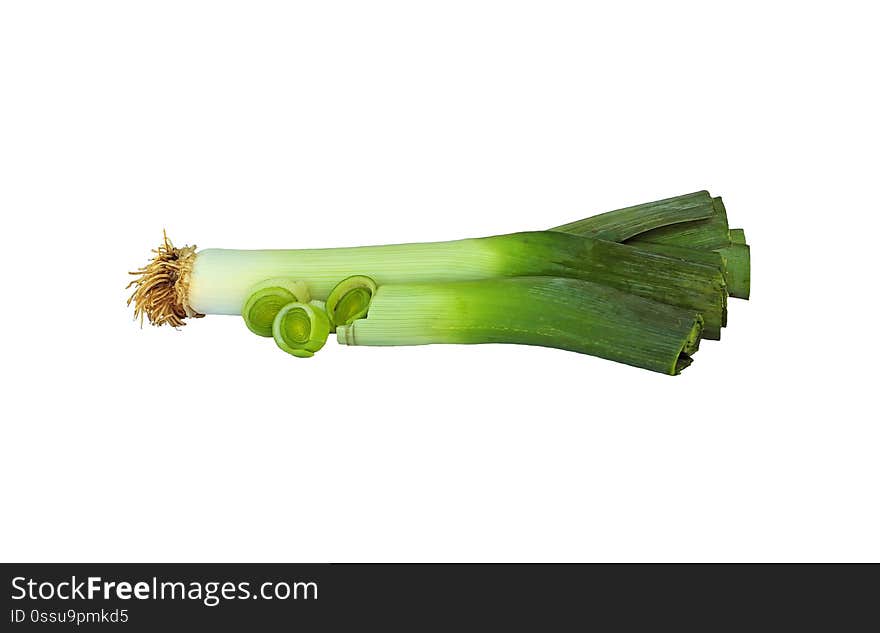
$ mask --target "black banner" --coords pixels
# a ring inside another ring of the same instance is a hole
[[[493,628],[506,622],[539,630],[567,630],[600,624],[623,630],[649,624],[710,629],[733,624],[754,628],[789,627],[798,620],[848,631],[867,611],[877,590],[874,568],[866,566],[750,565],[414,565],[187,564],[3,564],[4,631],[39,628],[50,630],[189,630],[213,627],[238,630],[335,630],[352,627],[423,629],[441,624],[458,629]]]

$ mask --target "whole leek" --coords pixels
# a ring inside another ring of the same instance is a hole
[[[138,272],[133,295],[136,316],[146,316],[152,324],[184,325],[184,318],[212,314],[240,314],[253,286],[267,279],[282,277],[306,281],[313,297],[324,301],[339,281],[352,275],[367,275],[379,284],[460,281],[535,275],[585,279],[663,303],[695,310],[704,315],[707,338],[719,338],[725,294],[723,276],[716,270],[621,244],[558,232],[542,231],[442,242],[328,249],[247,251],[243,250],[208,249],[196,252],[194,247],[175,248],[167,238],[152,262]]]
[[[211,314],[241,314],[249,330],[263,337],[271,336],[283,351],[307,358],[323,347],[331,331],[343,345],[415,345],[433,343],[513,343],[553,347],[585,353],[668,374],[676,374],[689,365],[701,338],[718,339],[727,321],[727,296],[748,298],[750,290],[750,254],[743,229],[730,229],[722,200],[702,191],[607,212],[547,230],[444,242],[324,249],[247,251],[173,246],[166,236],[150,263],[136,272],[129,304],[134,304],[136,318],[158,325],[183,326],[186,319]]]

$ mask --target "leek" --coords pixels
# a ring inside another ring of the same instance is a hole
[[[337,342],[346,345],[390,346],[394,345],[510,343],[558,348],[592,355],[671,375],[678,374],[691,363],[691,356],[699,347],[702,319],[697,312],[652,301],[602,285],[582,280],[547,277],[520,277],[477,281],[422,284],[380,285],[370,304],[368,317],[337,327]]]
[[[727,320],[727,296],[748,298],[750,290],[750,253],[743,229],[729,229],[725,204],[706,190],[604,213],[547,230],[444,242],[324,249],[246,251],[242,250],[177,248],[165,237],[151,262],[136,272],[129,304],[134,304],[135,317],[157,325],[183,326],[186,319],[211,314],[240,314],[251,332],[274,339],[279,348],[295,356],[310,357],[323,347],[332,330],[344,345],[414,345],[434,343],[512,343],[553,347],[589,354],[664,373],[677,374],[689,365],[701,338],[717,339]]]
[[[281,277],[306,281],[313,297],[324,301],[339,281],[354,274],[368,275],[379,284],[460,281],[535,275],[586,279],[664,303],[694,310],[703,314],[707,338],[719,338],[724,300],[724,283],[722,275],[701,265],[681,261],[625,245],[557,232],[543,231],[443,242],[327,249],[259,251],[208,249],[196,252],[194,247],[175,248],[167,238],[152,262],[136,273],[135,290],[129,301],[134,303],[136,317],[147,317],[152,324],[183,325],[185,317],[212,314],[240,314],[252,287],[267,279]]]

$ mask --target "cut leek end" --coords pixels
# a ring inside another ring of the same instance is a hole
[[[308,358],[323,347],[327,340],[330,330],[329,320],[325,312],[310,304],[293,302],[286,305],[278,312],[273,321],[272,332],[274,340],[280,349],[296,357]]]
[[[337,342],[342,345],[352,346],[357,345],[355,337],[355,329],[350,325],[338,325],[335,330]]]
[[[670,372],[670,375],[678,375],[685,369],[692,364],[693,360],[692,355],[699,350],[700,341],[703,336],[704,323],[702,318],[698,315],[695,319],[693,325],[683,346]]]
[[[704,323],[702,318],[697,314],[688,336],[681,350],[683,354],[692,355],[699,350],[700,342],[703,335]]]
[[[328,296],[325,305],[326,313],[328,317],[333,331],[340,326],[348,325],[358,319],[363,318],[367,315],[372,298],[377,289],[377,285],[372,278],[361,275],[355,275],[345,279],[335,286]]]
[[[729,269],[733,282],[730,288],[730,295],[737,298],[748,300],[750,296],[750,247],[745,243],[740,245],[733,245],[735,249],[740,251],[739,257],[729,264]]]
[[[740,228],[734,228],[729,230],[730,242],[733,244],[747,244],[744,229]]]
[[[167,324],[177,328],[185,325],[184,319],[204,317],[189,305],[189,288],[192,269],[196,254],[196,245],[175,248],[163,230],[163,243],[154,251],[155,257],[144,267],[129,273],[137,277],[126,288],[134,287],[134,291],[127,301],[127,305],[134,305],[134,317],[143,324],[145,315],[151,325],[161,326]]]
[[[679,375],[681,372],[692,364],[693,360],[688,354],[681,353],[678,358],[674,367],[670,375]]]
[[[733,243],[728,247],[720,250],[725,262],[725,276],[730,296],[748,300],[750,295],[750,248],[748,244],[742,243]]]

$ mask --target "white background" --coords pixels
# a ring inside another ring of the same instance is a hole
[[[3,231],[3,417],[0,445],[0,558],[9,561],[657,561],[880,560],[880,436],[875,408],[878,125],[876,20],[865,3],[703,2],[445,2],[7,2],[0,9],[0,207]],[[505,346],[376,349],[329,346],[309,362],[289,357],[230,317],[205,318],[181,329],[138,327],[125,305],[127,272],[144,264],[165,227],[176,243],[213,247],[315,247],[449,239],[548,227],[597,212],[705,188],[724,196],[733,226],[744,226],[754,255],[752,301],[733,300],[723,342],[706,342],[686,374],[672,378],[558,350]]]

